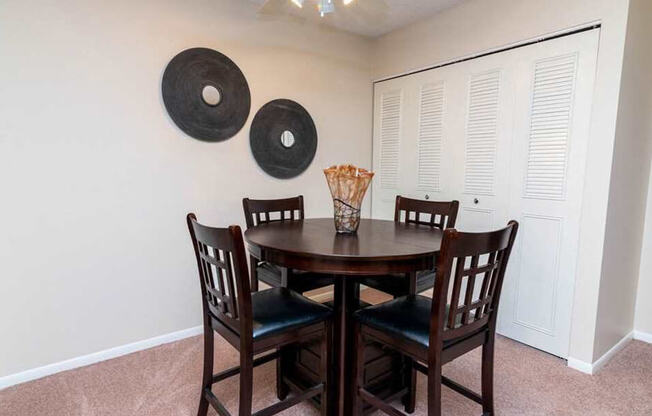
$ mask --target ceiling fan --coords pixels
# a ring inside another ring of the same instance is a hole
[[[316,10],[321,17],[336,11],[336,7],[340,5],[344,6],[348,6],[359,0],[266,0],[261,8],[267,12],[280,12],[286,10],[288,5],[290,5],[295,8],[302,9],[311,5],[316,6]]]
[[[317,5],[320,16],[323,17],[327,14],[335,11],[335,0],[319,0]],[[300,8],[302,8],[306,0],[290,0],[294,5]],[[342,0],[342,4],[346,6],[353,2],[355,0]]]

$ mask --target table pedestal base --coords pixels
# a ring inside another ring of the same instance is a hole
[[[400,354],[383,350],[380,344],[367,344],[365,355],[366,360],[365,369],[365,381],[367,390],[387,401],[399,399],[407,393],[405,380],[404,361]],[[285,381],[290,389],[296,392],[301,391],[318,383],[319,355],[318,345],[314,344],[288,350],[284,375]],[[320,396],[316,396],[312,401],[318,409],[320,405]],[[365,415],[373,410],[369,405],[364,410]],[[343,384],[348,387],[353,383],[352,379]],[[331,409],[328,414],[338,414],[335,409]],[[332,407],[337,407],[334,399]]]
[[[329,415],[352,415],[351,400],[354,391],[354,380],[350,379],[353,368],[353,352],[352,313],[360,307],[359,294],[354,278],[343,276],[336,280],[333,306],[335,314],[334,323],[331,387],[329,394]],[[404,356],[371,341],[365,348],[365,388],[385,400],[399,399],[406,395],[409,376]],[[294,347],[289,347],[284,350],[283,366],[282,371],[285,383],[291,390],[302,390],[319,382],[319,372],[320,356],[319,343],[315,343]],[[366,406],[365,414],[374,409]],[[314,404],[319,404],[319,395],[314,400]]]

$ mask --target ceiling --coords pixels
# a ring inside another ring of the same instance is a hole
[[[460,3],[464,0],[354,0],[349,6],[344,6],[341,0],[333,0],[336,4],[336,11],[321,18],[317,10],[317,0],[306,0],[302,9],[293,5],[290,0],[250,0],[260,6],[259,15],[269,18],[288,19],[297,20],[312,24],[324,25],[333,28],[369,37],[377,37],[407,25],[442,10]]]

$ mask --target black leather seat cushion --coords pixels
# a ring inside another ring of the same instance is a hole
[[[372,276],[360,278],[359,283],[395,296],[404,296],[408,294],[409,288],[409,282],[407,277],[403,274],[394,274],[390,275]],[[421,271],[417,273],[417,287],[416,294],[432,288],[434,284],[436,274],[435,271]]]
[[[418,295],[411,295],[395,299],[391,301],[362,309],[354,313],[354,318],[363,324],[382,331],[396,337],[406,339],[414,342],[428,349],[432,299]],[[448,308],[446,308],[446,314],[448,314]]]
[[[292,270],[288,284],[288,288],[300,293],[303,293],[333,284],[333,276],[296,270]],[[280,287],[282,283],[281,278],[281,268],[273,264],[266,262],[260,262],[257,268],[257,273],[258,279],[273,287]]]
[[[253,325],[253,338],[256,339],[281,333],[288,330],[310,325],[323,321],[332,315],[331,309],[285,288],[274,288],[252,293]]]

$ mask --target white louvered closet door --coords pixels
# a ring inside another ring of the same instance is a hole
[[[443,200],[452,198],[452,179],[455,174],[454,165],[447,155],[453,152],[453,146],[447,141],[453,136],[447,131],[448,127],[455,125],[454,114],[447,111],[449,105],[456,105],[456,98],[452,97],[450,102],[447,92],[461,82],[458,74],[451,69],[443,68],[434,73],[429,71],[411,76],[383,82],[375,85],[374,138],[374,168],[376,175],[372,183],[372,214],[374,218],[393,219],[396,194],[419,199]]]
[[[406,105],[405,88],[400,82],[390,82],[376,87],[374,105],[374,127],[373,156],[375,176],[372,182],[372,217],[377,218],[391,219],[395,195],[401,187],[401,180],[405,173],[405,164],[401,159],[401,153],[404,153],[404,140],[406,135],[402,128],[406,126],[404,122]]]
[[[461,201],[456,228],[465,231],[486,231],[505,226],[509,219],[517,219],[521,225],[503,290],[498,323],[499,333],[559,356],[567,358],[578,245],[580,215],[592,96],[599,31],[591,30],[375,84],[374,141],[374,171],[372,213],[375,218],[393,219],[395,196],[399,194],[421,199]]]
[[[462,80],[457,93],[464,99],[455,107],[459,118],[454,128],[455,150],[451,155],[454,161],[453,192],[451,197],[460,201],[460,207],[456,228],[465,231],[481,232],[499,227],[504,224],[507,214],[507,202],[509,195],[509,164],[511,147],[514,106],[513,101],[514,70],[513,57],[508,53],[494,55],[460,64],[459,70]]]
[[[440,80],[436,82],[424,81],[418,76],[387,81],[376,85],[374,94],[375,98],[374,125],[374,168],[376,175],[372,183],[372,213],[374,218],[393,219],[396,195],[415,197],[423,197],[425,193],[437,192],[440,188],[441,162],[441,141],[442,137],[444,84]]]
[[[393,219],[395,195],[435,201],[459,200],[461,204],[457,228],[481,231],[495,226],[496,220],[504,218],[506,214],[508,164],[503,162],[510,157],[512,96],[504,86],[512,84],[513,72],[498,55],[444,67],[376,84],[375,91],[374,168],[380,180],[374,179],[372,208],[374,218]],[[400,106],[393,105],[398,99],[400,95]],[[400,119],[399,123],[387,122]]]
[[[520,228],[505,282],[498,324],[498,332],[527,344],[564,358],[568,357],[571,317],[575,278],[586,154],[589,144],[589,125],[599,34],[598,30],[590,31],[545,42],[524,49],[518,55],[515,85],[515,106],[524,110],[515,114],[508,216],[520,221]]]

